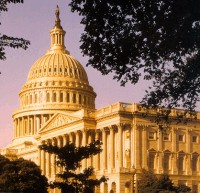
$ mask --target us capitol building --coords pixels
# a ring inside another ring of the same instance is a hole
[[[78,146],[84,146],[95,139],[99,139],[103,142],[102,149],[102,153],[82,162],[82,169],[92,165],[95,169],[95,174],[97,178],[105,174],[109,179],[106,184],[101,184],[96,191],[103,193],[128,193],[137,192],[137,182],[142,168],[153,170],[157,174],[167,173],[173,181],[175,185],[180,184],[184,184],[191,187],[193,193],[200,193],[200,114],[197,115],[197,119],[187,124],[176,124],[176,120],[172,123],[167,133],[160,132],[157,125],[151,121],[157,110],[152,110],[149,116],[143,116],[145,110],[141,108],[139,104],[120,103],[112,104],[104,108],[99,109],[95,109],[95,100],[96,94],[89,83],[87,75],[82,65],[65,49],[64,40],[65,32],[61,26],[58,7],[57,6],[55,24],[53,28],[50,32],[51,40],[51,45],[47,53],[35,62],[31,68],[26,81],[19,94],[20,100],[20,107],[13,113],[14,127],[14,137],[12,143],[1,150],[1,154],[13,159],[22,157],[33,161],[39,165],[43,173],[49,180],[53,180],[59,169],[55,165],[55,156],[40,150],[38,146],[45,143],[59,146],[63,146],[69,141],[74,143]],[[174,118],[179,110],[173,110],[170,116]],[[59,192],[57,189],[51,192]]]

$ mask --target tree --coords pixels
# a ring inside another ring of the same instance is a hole
[[[71,0],[70,6],[73,12],[78,12],[82,17],[81,23],[85,26],[81,39],[82,44],[81,47],[83,54],[89,56],[88,64],[98,70],[103,74],[114,73],[114,78],[123,85],[129,82],[136,84],[140,79],[151,80],[152,84],[143,99],[142,104],[155,107],[163,105],[169,108],[178,107],[183,107],[192,112],[196,108],[196,103],[199,99],[200,89],[200,31],[200,0],[171,0],[167,1],[163,0],[96,0],[87,1],[83,0]]]
[[[27,46],[31,43],[29,41],[22,38],[12,37],[0,33],[0,60],[4,60],[6,59],[5,48],[6,47],[17,48],[21,48],[26,50],[29,47]],[[8,10],[8,4],[13,3],[23,3],[23,0],[2,0],[4,1],[0,1],[0,15],[3,12],[7,12]],[[1,22],[0,24],[1,26]]]
[[[0,192],[7,192],[34,193],[47,193],[47,189],[48,185],[47,179],[43,174],[42,176],[40,168],[34,163],[34,162],[22,159],[22,158],[11,161],[1,155],[0,156]]]
[[[94,179],[94,168],[90,167],[89,168],[85,168],[83,172],[77,172],[76,170],[81,167],[81,161],[97,154],[101,152],[102,150],[100,146],[101,142],[98,140],[91,143],[86,146],[76,147],[74,143],[69,143],[62,147],[59,147],[48,144],[42,145],[40,146],[41,150],[43,150],[49,153],[55,154],[56,156],[56,165],[59,167],[63,168],[63,169],[60,173],[56,174],[59,180],[56,180],[50,184],[51,188],[57,188],[61,189],[63,193],[65,192],[69,192],[74,193],[74,192],[85,193],[93,193],[94,191],[94,187],[100,185],[100,183],[105,182],[107,179],[103,176],[99,179]]]
[[[152,171],[148,171],[143,169],[141,174],[140,179],[138,182],[138,192],[141,193],[162,193],[184,193],[184,192],[188,193],[192,190],[190,188],[185,185],[174,186],[171,180],[168,175],[164,174],[160,175],[157,177]]]

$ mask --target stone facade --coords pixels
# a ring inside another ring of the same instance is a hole
[[[95,110],[95,100],[96,94],[93,89],[89,84],[86,72],[79,62],[71,56],[65,48],[64,41],[65,32],[62,28],[59,17],[59,10],[57,7],[55,25],[50,33],[51,37],[51,47],[43,57],[36,61],[30,70],[26,83],[23,87],[19,95],[20,99],[20,106],[18,110],[13,113],[14,127],[14,138],[11,144],[1,150],[1,154],[13,159],[21,157],[34,161],[40,166],[43,173],[47,176],[49,180],[53,180],[56,174],[61,169],[54,165],[55,160],[55,156],[40,150],[38,146],[43,143],[63,146],[69,141],[74,143],[78,146],[85,145],[96,139],[100,139],[103,143],[103,152],[91,158],[83,161],[81,170],[88,166],[94,166],[96,177],[104,175],[109,178],[108,182],[97,188],[96,192],[107,193],[111,192],[120,193],[137,192],[137,182],[142,168],[153,170],[157,174],[167,173],[175,184],[185,184],[191,187],[194,193],[200,193],[200,115],[186,124],[177,124],[176,119],[172,122],[167,132],[160,132],[157,125],[151,121],[158,110],[152,109],[149,115],[144,116],[146,110],[142,109],[139,104],[116,103],[100,109]],[[170,116],[173,120],[180,111],[174,109]],[[59,192],[57,189],[52,191]]]

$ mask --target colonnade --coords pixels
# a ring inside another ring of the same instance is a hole
[[[169,130],[169,140],[164,140],[163,136],[163,132],[157,130],[153,130],[147,126],[135,125],[135,131],[137,144],[136,145],[136,168],[153,169],[155,173],[161,173],[166,172],[170,174],[178,175],[200,175],[198,171],[200,168],[200,155],[194,151],[192,147],[192,143],[191,139],[193,135],[192,130],[188,129],[182,130],[177,128],[173,128]],[[154,131],[155,131],[155,139],[148,139],[148,133]],[[184,135],[184,141],[180,142],[178,137],[180,133]],[[166,143],[170,143],[169,149],[164,149]],[[184,151],[180,150],[184,147]],[[140,157],[139,152],[142,152]]]
[[[95,140],[99,140],[103,142],[102,147],[103,151],[101,153],[94,156],[81,162],[82,167],[81,170],[92,165],[98,173],[101,174],[111,173],[115,170],[119,169],[122,167],[126,167],[129,159],[130,162],[130,155],[128,160],[125,149],[130,146],[130,138],[129,141],[126,141],[126,137],[124,135],[126,131],[124,126],[120,125],[114,125],[96,130],[88,129],[80,130],[69,133],[64,134],[50,139],[44,140],[40,143],[45,144],[49,144],[56,145],[60,147],[64,146],[69,142],[75,143],[77,147],[86,145],[90,143]],[[56,167],[53,161],[55,160],[54,155],[51,155],[43,150],[39,150],[38,162],[44,174],[50,177],[55,174],[56,169],[51,166]],[[131,129],[129,127],[128,131]],[[130,154],[130,149],[128,153]]]
[[[41,115],[30,115],[19,117],[14,119],[14,138],[22,137],[24,136],[28,136],[36,134],[39,129],[40,129],[42,125],[48,121],[52,115],[50,114],[43,114]]]
[[[77,104],[86,106],[92,108],[94,108],[94,97],[84,93],[85,92],[81,93],[80,91],[65,91],[58,89],[53,90],[37,91],[32,92],[28,92],[28,94],[22,94],[24,95],[20,96],[21,106],[23,106],[23,107],[41,103],[46,103],[44,104],[52,103],[56,103],[63,104],[61,103],[73,104]]]

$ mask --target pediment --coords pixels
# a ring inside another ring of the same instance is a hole
[[[63,126],[74,122],[78,120],[80,120],[80,118],[74,117],[67,114],[57,113],[59,114],[56,114],[43,126],[39,132],[41,133],[47,131]]]

